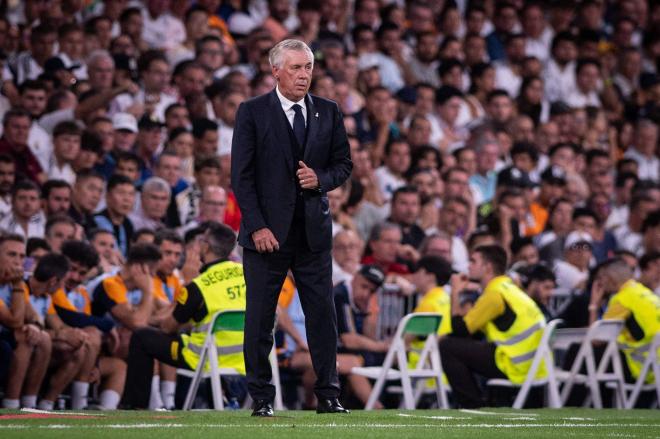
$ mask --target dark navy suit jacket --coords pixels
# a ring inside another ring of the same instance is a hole
[[[267,226],[281,245],[285,242],[292,223],[297,197],[301,190],[295,173],[299,167],[294,155],[292,131],[275,90],[244,102],[238,108],[232,144],[231,173],[232,187],[242,213],[242,217],[238,241],[243,247],[254,250],[255,246],[250,234]],[[327,193],[345,182],[350,175],[352,168],[349,145],[343,123],[343,119],[337,104],[332,101],[308,94],[305,98],[307,110],[307,132],[303,158],[306,165],[314,170],[320,183],[319,190],[303,190],[304,206],[304,221],[309,249],[313,251],[329,250],[331,246],[332,228]]]

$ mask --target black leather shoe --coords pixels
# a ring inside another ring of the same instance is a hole
[[[316,411],[318,414],[331,413],[342,413],[347,414],[351,412],[344,408],[339,402],[337,398],[332,398],[330,399],[319,399]]]
[[[274,412],[273,407],[271,402],[267,400],[259,400],[255,402],[253,411],[251,416],[260,417],[274,417]]]

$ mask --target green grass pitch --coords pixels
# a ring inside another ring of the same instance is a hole
[[[300,438],[310,439],[427,438],[526,438],[660,438],[660,410],[594,410],[584,409],[538,410],[483,409],[479,410],[434,410],[412,411],[397,410],[377,411],[355,411],[348,415],[318,415],[313,412],[293,411],[280,411],[275,418],[267,419],[252,418],[247,410],[218,412],[208,411],[176,412],[53,412],[49,414],[34,412],[0,411],[0,438],[64,438],[68,439],[105,438],[137,439],[148,438],[166,439],[173,438],[291,439]]]

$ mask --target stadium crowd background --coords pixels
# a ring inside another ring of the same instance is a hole
[[[378,363],[401,316],[427,303],[449,277],[440,258],[461,274],[467,272],[469,251],[481,245],[498,244],[509,254],[509,272],[550,318],[560,315],[570,327],[589,325],[590,268],[617,255],[629,263],[639,281],[660,295],[660,168],[658,138],[660,115],[660,2],[640,0],[529,1],[227,0],[170,1],[6,0],[0,16],[0,62],[2,66],[0,165],[0,371],[3,406],[53,408],[65,388],[73,408],[87,407],[90,383],[97,383],[93,404],[106,410],[118,407],[124,386],[130,331],[146,325],[158,326],[172,310],[182,287],[200,273],[200,239],[211,222],[222,222],[238,232],[241,215],[230,186],[230,158],[236,109],[242,101],[273,90],[267,51],[285,37],[305,40],[316,54],[311,93],[337,101],[344,115],[354,166],[349,183],[327,194],[333,222],[333,269],[340,337],[339,370],[358,407],[370,393],[368,380],[349,374],[352,366]],[[304,396],[288,398],[290,407],[312,407],[314,378],[304,338],[304,321],[292,279],[286,281],[280,301],[280,364],[289,380],[304,385]],[[152,382],[152,408],[175,407],[175,370],[161,364]],[[478,283],[461,292],[461,306],[468,310],[480,293]],[[379,267],[386,277],[383,282],[362,264]],[[230,258],[240,262],[240,248]]]

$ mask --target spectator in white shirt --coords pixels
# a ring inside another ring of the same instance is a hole
[[[81,145],[81,136],[82,132],[79,126],[73,121],[65,121],[60,123],[54,128],[53,135],[53,153],[51,157],[48,169],[48,175],[49,179],[58,179],[63,180],[72,185],[75,183],[76,175],[72,167],[72,164],[79,153]]]
[[[575,86],[569,91],[567,95],[561,97],[571,108],[584,108],[589,106],[600,107],[601,103],[598,92],[599,82],[601,70],[600,64],[598,60],[591,58],[583,58],[577,61],[575,72]]]
[[[577,48],[574,36],[569,32],[558,32],[552,41],[551,48],[551,56],[546,65],[543,74],[545,89],[545,96],[549,102],[555,102],[567,95],[569,90],[574,87],[575,79],[575,61],[577,57]]]
[[[11,194],[16,178],[16,168],[14,160],[9,156],[4,154],[0,154],[0,221],[12,213],[11,199]]]
[[[59,51],[58,58],[62,60],[66,68],[71,69],[78,80],[87,79],[87,69],[83,60],[84,54],[84,31],[77,23],[63,24],[58,30],[58,35]]]
[[[514,98],[518,96],[522,80],[521,70],[522,64],[525,58],[525,36],[522,34],[511,34],[506,38],[505,47],[506,58],[495,62],[494,64],[495,72],[495,87],[506,90],[510,97]]]
[[[660,161],[657,156],[658,138],[658,125],[652,121],[647,119],[642,119],[638,121],[635,133],[635,146],[629,147],[624,156],[635,160],[638,165],[638,175],[639,179],[647,179],[656,182],[660,182]]]
[[[44,238],[45,216],[41,211],[40,189],[33,181],[24,180],[17,183],[14,188],[12,194],[12,213],[4,218],[0,223],[0,228],[6,232],[18,234],[26,240],[30,237]]]
[[[209,76],[215,79],[221,79],[230,71],[230,67],[225,64],[225,51],[224,44],[220,38],[214,35],[207,35],[196,41],[195,48],[195,60],[205,68],[207,69]]]
[[[183,42],[186,36],[186,32],[183,23],[169,12],[170,2],[161,0],[146,0],[146,6],[143,10],[143,26],[142,39],[152,48],[163,49],[168,50]]]
[[[407,183],[404,176],[411,163],[410,146],[405,140],[395,140],[388,143],[385,147],[385,156],[384,165],[376,169],[374,173],[383,198],[389,202],[395,190]]]
[[[639,256],[643,253],[642,238],[642,226],[648,214],[658,208],[656,200],[648,194],[633,195],[630,205],[630,211],[627,222],[613,230],[614,235],[618,244],[619,249],[631,252]]]
[[[575,231],[568,234],[564,243],[564,258],[556,260],[554,269],[557,282],[557,287],[562,290],[570,291],[584,287],[589,274],[589,266],[592,256],[592,248],[593,238],[588,233]]]
[[[549,56],[549,47],[554,34],[551,28],[546,22],[543,9],[539,3],[526,2],[521,14],[521,24],[523,31],[526,36],[525,51],[528,56],[532,56],[545,63]]]
[[[36,80],[27,80],[20,85],[19,89],[20,93],[19,106],[26,110],[30,115],[33,121],[31,124],[27,143],[30,150],[38,160],[43,169],[48,169],[48,159],[52,152],[52,144],[49,134],[35,121],[43,114],[46,109],[47,103],[47,89],[44,82]]]
[[[238,107],[247,97],[240,90],[231,88],[226,84],[220,82],[207,87],[206,93],[211,103],[216,118],[215,120],[218,125],[218,146],[217,155],[222,156],[230,154],[236,114]]]

